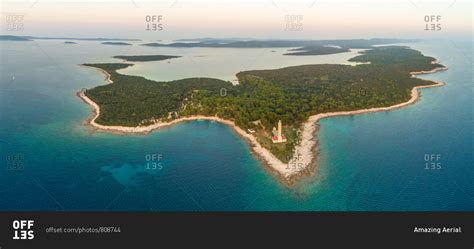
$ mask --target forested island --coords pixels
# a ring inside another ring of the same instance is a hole
[[[100,44],[109,45],[114,45],[123,46],[127,46],[132,45],[132,44],[125,42],[103,42]]]
[[[244,131],[251,131],[260,145],[267,149],[283,163],[288,163],[294,155],[294,149],[301,141],[301,128],[310,116],[323,113],[347,111],[391,106],[408,101],[411,97],[412,89],[416,86],[431,85],[435,82],[412,77],[411,71],[430,71],[444,68],[441,64],[436,63],[434,58],[423,55],[418,51],[402,46],[389,46],[385,47],[375,47],[349,60],[355,62],[369,62],[355,66],[335,64],[304,65],[277,69],[244,71],[237,74],[239,85],[233,85],[229,82],[211,78],[192,78],[163,82],[158,82],[141,77],[120,74],[116,71],[133,65],[128,63],[83,64],[87,66],[99,68],[109,74],[113,84],[102,85],[85,91],[84,95],[101,107],[95,122],[101,125],[112,126],[139,127],[168,122],[186,117],[199,116],[216,117],[233,122]],[[283,132],[288,140],[284,143],[272,143],[272,130],[280,119],[283,124]],[[221,94],[224,88],[226,94]]]
[[[364,39],[336,40],[251,40],[232,38],[225,39],[207,38],[201,38],[197,39],[189,39],[177,40],[173,43],[166,44],[162,43],[150,43],[142,44],[142,46],[157,47],[169,47],[188,48],[199,47],[222,48],[294,48],[287,50],[290,52],[283,54],[286,55],[302,56],[309,55],[324,55],[347,52],[351,49],[366,49],[371,48],[376,45],[390,44],[408,42],[414,42],[417,40],[397,39],[380,39],[382,38]]]
[[[33,36],[22,36],[4,35],[0,35],[0,40],[24,41],[39,40],[70,40],[91,41],[141,41],[138,39],[116,38],[89,38],[69,37],[53,37]]]
[[[287,50],[291,52],[290,53],[286,53],[283,55],[323,55],[339,53],[348,52],[351,50],[348,48],[339,47],[331,46],[306,46],[308,47],[304,47],[293,49]]]
[[[32,40],[26,37],[19,36],[5,35],[0,35],[0,41],[30,41]]]
[[[159,47],[203,47],[226,48],[281,48],[320,46],[335,46],[347,48],[370,48],[374,45],[392,44],[405,42],[413,42],[416,40],[400,39],[390,39],[375,38],[371,39],[360,39],[338,40],[250,40],[214,39],[196,40],[196,42],[176,42],[167,44],[163,43],[150,43],[142,44],[142,46]]]
[[[123,55],[118,55],[120,56],[114,56],[113,58],[121,59],[126,61],[135,62],[155,61],[165,60],[169,59],[180,58],[181,56],[161,55],[131,55],[127,56]]]

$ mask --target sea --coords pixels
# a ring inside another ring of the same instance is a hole
[[[320,146],[318,165],[315,175],[304,179],[294,188],[286,187],[259,162],[248,145],[230,127],[211,121],[196,121],[183,123],[145,135],[123,135],[93,130],[85,121],[93,116],[92,109],[75,95],[80,89],[106,84],[104,76],[98,69],[80,66],[85,63],[121,62],[111,57],[119,55],[160,54],[183,56],[177,59],[155,62],[138,62],[133,66],[119,71],[125,74],[142,76],[154,80],[172,80],[190,77],[214,77],[235,82],[235,73],[252,69],[270,69],[296,65],[329,63],[352,64],[347,61],[359,51],[322,56],[283,56],[287,49],[261,48],[251,49],[217,48],[159,48],[139,46],[139,41],[132,46],[104,45],[97,41],[79,41],[75,44],[64,44],[64,40],[37,40],[21,42],[0,41],[0,211],[298,211],[474,211],[473,106],[472,42],[460,40],[427,40],[407,45],[440,60],[449,70],[419,77],[446,82],[445,86],[421,90],[421,100],[413,105],[393,111],[323,119],[317,136]]]

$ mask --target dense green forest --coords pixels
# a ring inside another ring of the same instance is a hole
[[[100,86],[87,90],[85,94],[101,107],[101,115],[96,121],[101,124],[133,126],[149,124],[156,120],[168,121],[175,118],[198,114],[219,117],[234,121],[237,125],[245,130],[249,128],[256,130],[256,138],[283,162],[288,162],[298,141],[298,132],[303,122],[311,115],[327,112],[356,110],[365,108],[389,106],[407,101],[410,97],[411,89],[415,86],[433,84],[429,81],[410,77],[410,71],[430,70],[443,65],[431,64],[434,58],[424,56],[418,51],[398,46],[371,48],[362,54],[350,60],[356,62],[369,62],[357,66],[333,64],[303,65],[278,69],[245,71],[238,73],[239,85],[233,85],[229,82],[210,78],[194,78],[165,82],[157,82],[140,77],[118,74],[116,70],[133,65],[124,63],[100,64],[85,64],[109,72],[114,83]],[[288,143],[273,144],[270,139],[272,127],[276,126],[278,120],[282,120]]]
[[[182,56],[161,55],[134,55],[132,56],[120,55],[118,56],[114,56],[113,58],[123,59],[124,60],[134,62],[156,61],[164,60],[169,59],[178,58]]]

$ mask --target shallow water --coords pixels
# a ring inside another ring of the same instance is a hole
[[[150,53],[178,55],[183,57],[164,61],[144,62],[137,62],[134,66],[120,71],[122,73],[132,75],[140,75],[153,80],[164,81],[195,77],[206,77],[217,78],[237,83],[236,73],[240,71],[263,69],[274,69],[284,67],[308,64],[322,64],[326,63],[331,64],[344,64],[357,65],[347,60],[357,55],[361,49],[355,49],[350,52],[329,55],[313,56],[285,56],[284,53],[288,53],[288,48],[246,48],[240,49],[228,48],[152,48],[146,50]]]

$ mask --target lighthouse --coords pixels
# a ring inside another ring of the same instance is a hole
[[[283,143],[287,141],[286,137],[282,134],[282,123],[280,119],[278,122],[278,129],[273,128],[273,133],[272,142],[275,143]]]

